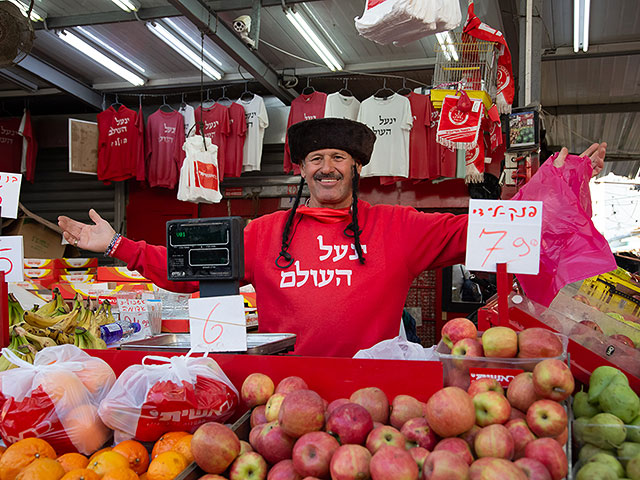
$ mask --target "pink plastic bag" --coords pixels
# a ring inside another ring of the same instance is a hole
[[[545,162],[527,184],[514,196],[511,200],[543,200],[543,211],[541,241],[540,270],[538,275],[530,275],[518,274],[517,277],[526,295],[530,298],[548,307],[557,294],[565,285],[616,269],[616,263],[607,241],[594,226],[591,220],[591,199],[589,189],[589,180],[593,173],[590,158],[568,155],[562,168],[556,168],[553,163],[558,154],[556,153]]]

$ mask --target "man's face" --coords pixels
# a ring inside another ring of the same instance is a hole
[[[311,193],[309,207],[348,208],[352,200],[353,166],[355,163],[358,173],[362,170],[362,165],[356,162],[351,155],[344,151],[336,149],[323,149],[309,153],[301,164],[301,174],[308,184]]]

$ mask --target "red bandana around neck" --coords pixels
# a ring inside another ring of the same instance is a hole
[[[302,215],[306,215],[315,219],[323,223],[337,223],[351,219],[351,208],[342,209],[322,208],[323,207],[314,208],[304,205],[298,207],[297,212]]]

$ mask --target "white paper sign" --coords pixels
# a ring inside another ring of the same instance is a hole
[[[20,191],[22,176],[22,174],[0,172],[0,198],[1,216],[4,218],[17,218]]]
[[[23,236],[0,236],[0,270],[5,271],[5,282],[20,282],[24,281],[23,268],[24,259],[23,254]]]
[[[117,302],[120,318],[123,321],[131,323],[139,323],[141,327],[141,331],[144,331],[150,334],[150,329],[149,320],[146,303],[146,300],[142,299],[124,299],[118,298]]]
[[[543,201],[512,201],[471,199],[469,205],[469,217],[465,265],[468,270],[497,272],[497,263],[506,263],[508,273],[539,274],[541,225]]]
[[[189,299],[189,321],[190,327],[191,349],[196,352],[213,351],[247,351],[246,324],[244,310],[244,300],[242,295],[225,296]]]

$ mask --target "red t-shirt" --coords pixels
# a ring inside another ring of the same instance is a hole
[[[117,111],[112,106],[97,115],[99,133],[98,152],[98,179],[105,182],[125,180],[134,177],[140,180],[144,180],[145,176],[143,148],[143,116],[121,104]]]
[[[213,144],[218,145],[218,171],[220,183],[224,176],[226,145],[229,134],[231,130],[230,126],[229,109],[217,103],[215,103],[212,107],[208,108],[197,107],[195,110],[196,130],[196,134],[201,135],[200,124],[201,118],[204,123],[204,136],[210,138]]]
[[[11,173],[20,173],[22,148],[23,144],[23,138],[19,133],[21,121],[21,117],[13,117],[9,118],[4,118],[0,119],[0,171]]]
[[[224,172],[227,177],[238,177],[242,174],[243,154],[244,143],[246,138],[247,127],[244,108],[237,103],[233,102],[228,108],[230,121],[230,134],[226,143]]]
[[[308,95],[301,95],[292,101],[288,119],[287,128],[296,123],[306,120],[324,118],[324,116],[327,94],[322,92],[316,91]],[[298,165],[292,163],[287,138],[285,138],[284,170],[287,174],[292,170],[295,175],[301,173]]]
[[[150,187],[163,187],[173,189],[177,182],[179,173],[184,157],[183,145],[185,140],[184,133],[184,117],[178,111],[166,112],[158,110],[148,117],[146,131],[146,143],[147,177]]]
[[[38,145],[32,129],[30,112],[26,109],[21,121],[19,133],[23,138],[23,147],[21,163],[21,169],[25,174],[26,180],[32,183],[34,182],[36,159],[38,149]]]

